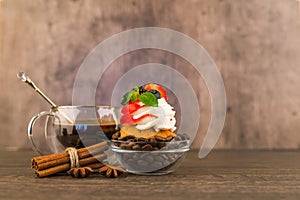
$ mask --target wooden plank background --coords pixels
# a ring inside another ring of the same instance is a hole
[[[300,24],[298,16],[298,7],[295,0],[255,0],[251,1],[245,0],[234,1],[226,0],[189,0],[185,1],[175,0],[123,0],[50,0],[1,0],[0,39],[1,50],[0,87],[1,91],[0,102],[0,149],[17,149],[30,147],[25,135],[27,124],[32,116],[42,110],[48,110],[49,106],[28,87],[18,81],[16,75],[19,70],[27,71],[35,81],[57,104],[64,105],[71,104],[72,85],[77,71],[83,60],[97,44],[114,34],[137,27],[153,26],[170,28],[188,35],[204,46],[219,68],[225,83],[228,101],[227,116],[223,132],[216,147],[221,148],[300,148],[299,132],[300,128]],[[202,119],[197,141],[193,144],[197,149],[202,142],[210,115],[208,95],[202,80],[194,77],[192,69],[182,71],[188,77],[193,85],[199,88],[199,97],[201,101]],[[117,61],[113,64],[123,66],[125,71],[130,65],[144,62],[135,58],[139,55],[133,55]],[[110,84],[104,81],[117,78],[121,70],[112,70],[108,78],[102,80],[109,89]],[[99,95],[99,102],[107,102],[107,97]],[[150,58],[156,60],[158,55],[147,52]],[[169,61],[178,67],[182,61]]]

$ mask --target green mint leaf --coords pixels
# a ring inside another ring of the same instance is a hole
[[[137,85],[136,87],[124,94],[122,100],[121,104],[124,105],[126,105],[129,101],[134,102],[137,98],[139,94],[139,88]]]
[[[131,96],[130,101],[133,102],[137,99],[137,95],[139,95],[135,92],[133,92]]]
[[[154,94],[153,94],[150,92],[146,92],[142,93],[139,97],[138,95],[138,100],[145,104],[146,106],[150,106],[157,107],[158,105],[158,101]]]
[[[134,92],[138,94],[139,94],[139,87],[137,86],[134,88]]]
[[[131,102],[137,101],[136,100],[139,94],[139,88],[137,85],[136,87],[132,89],[132,95],[130,99]]]
[[[123,96],[121,104],[124,105],[126,105],[129,101],[131,98],[133,94],[133,92],[131,91],[128,92],[123,95]]]

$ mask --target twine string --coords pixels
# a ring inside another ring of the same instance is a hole
[[[77,168],[80,167],[78,154],[77,153],[77,149],[73,147],[69,147],[64,150],[69,154],[70,159],[70,163],[71,169],[73,168]]]

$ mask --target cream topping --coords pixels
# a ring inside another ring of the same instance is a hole
[[[136,128],[140,130],[144,130],[146,129],[153,128],[157,132],[161,130],[168,130],[175,131],[176,129],[175,125],[176,123],[175,114],[176,112],[174,111],[172,106],[166,102],[165,98],[161,98],[159,99],[158,100],[158,107],[154,107],[146,106],[139,109],[133,113],[133,119],[137,119],[142,117],[146,115],[150,115],[141,120],[141,121],[137,122]]]

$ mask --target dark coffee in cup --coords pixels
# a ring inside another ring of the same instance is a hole
[[[110,140],[115,132],[118,131],[119,108],[108,106],[60,106],[53,108],[49,111],[43,111],[33,117],[28,126],[28,137],[34,149],[41,154],[49,154],[49,152],[42,151],[35,141],[33,135],[33,128],[36,120],[42,117],[46,117],[45,124],[45,129],[44,136],[51,153],[58,153],[64,151],[68,147],[82,148],[96,144],[101,142]]]
[[[71,147],[80,148],[92,145],[107,140],[111,140],[113,134],[117,131],[118,131],[118,126],[113,122],[108,122],[100,123],[91,121],[87,121],[85,120],[84,122],[78,121],[77,120],[75,124],[53,124],[54,128],[56,131],[56,136],[59,142],[65,147]]]

